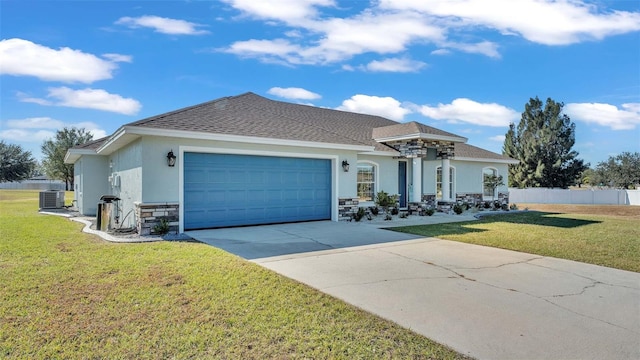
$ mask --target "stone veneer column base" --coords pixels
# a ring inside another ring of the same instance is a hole
[[[338,221],[351,221],[357,212],[359,207],[359,198],[338,198],[339,205],[338,210]]]
[[[137,230],[140,235],[148,235],[155,234],[153,229],[156,225],[160,224],[161,220],[166,220],[169,224],[169,232],[177,233],[179,228],[179,203],[151,203],[147,204],[139,203],[135,203],[135,209],[137,221]]]

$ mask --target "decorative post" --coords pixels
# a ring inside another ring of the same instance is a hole
[[[450,161],[447,156],[443,156],[442,161],[442,167],[441,171],[442,175],[442,201],[451,201],[450,186]]]
[[[415,202],[422,202],[422,158],[418,157],[414,157],[412,161],[413,173],[412,200]]]

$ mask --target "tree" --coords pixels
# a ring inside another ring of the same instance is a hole
[[[71,128],[65,128],[56,132],[55,139],[45,140],[41,147],[44,157],[42,162],[42,166],[46,175],[54,179],[64,180],[66,185],[66,190],[73,189],[74,179],[74,168],[72,164],[65,164],[64,160],[67,150],[75,146],[83,144],[93,139],[93,135],[83,129]]]
[[[593,171],[593,181],[592,185],[597,186],[609,186],[626,189],[638,184],[640,184],[640,153],[624,152],[618,155],[609,157],[607,161],[600,162]]]
[[[503,186],[504,184],[502,175],[486,175],[485,173],[483,183],[484,181],[484,186],[487,188],[492,189],[492,200],[495,200],[495,196],[497,187],[499,186]]]
[[[567,115],[562,113],[563,103],[558,103],[548,97],[543,109],[543,102],[537,98],[531,99],[526,105],[520,121],[517,126],[511,123],[506,134],[503,149],[503,154],[518,160],[519,164],[509,165],[509,186],[522,188],[533,187],[567,188],[577,183],[581,175],[588,167],[582,160],[577,158],[578,152],[571,150],[575,142],[575,126]]]
[[[3,141],[0,141],[0,182],[9,182],[20,181],[29,178],[36,166],[36,160],[32,157],[31,152],[23,150],[21,146],[13,144],[8,144]]]

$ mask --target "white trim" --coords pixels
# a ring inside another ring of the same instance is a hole
[[[391,150],[389,151],[375,151],[363,152],[359,152],[358,155],[368,155],[377,156],[394,157],[398,157],[400,153],[394,150],[389,149]]]
[[[358,182],[357,177],[357,173],[358,169],[357,168],[360,163],[363,163],[371,165],[374,167],[374,186],[372,200],[375,204],[375,198],[378,191],[379,183],[379,179],[380,165],[376,162],[369,160],[357,160],[356,169],[356,196],[358,196],[357,191],[357,186]]]
[[[461,157],[457,157],[453,156],[455,157],[451,157],[451,160],[464,161],[480,162],[493,163],[514,164],[518,164],[519,162],[518,160],[512,159],[487,159],[479,158]]]
[[[117,130],[104,145],[97,149],[97,153],[103,153],[108,154],[127,144],[142,135],[201,140],[248,143],[255,144],[278,145],[339,150],[346,150],[370,152],[374,150],[374,146],[330,143],[270,138],[212,133],[208,133],[193,131],[175,130],[148,128],[133,126],[124,126]],[[124,138],[123,141],[118,141],[127,135],[131,135],[131,139]],[[109,148],[116,145],[116,149]]]
[[[375,138],[374,140],[378,142],[400,141],[407,140],[417,139],[417,138],[429,140],[437,140],[446,141],[459,142],[466,143],[468,139],[464,137],[456,136],[438,135],[434,134],[420,133],[414,133],[398,136],[392,136],[381,138]]]
[[[450,164],[449,167],[453,174],[453,178],[449,179],[452,186],[451,187],[451,193],[449,194],[450,198],[451,199],[455,200],[457,195],[457,188],[457,170],[456,166]],[[435,189],[434,193],[436,196],[436,200],[443,200],[442,198],[438,199],[437,186],[438,182],[437,179],[438,169],[443,167],[441,166],[443,165],[439,165],[435,167]]]
[[[96,151],[95,150],[87,149],[68,149],[65,155],[65,157],[63,161],[65,164],[73,164],[84,155],[97,155]]]
[[[179,233],[184,233],[184,153],[187,152],[199,153],[218,154],[249,155],[282,157],[301,158],[324,159],[331,160],[332,165],[331,184],[332,182],[331,197],[331,221],[338,221],[338,207],[337,194],[339,194],[338,183],[338,178],[341,168],[338,155],[317,154],[313,154],[293,152],[268,151],[241,149],[218,148],[194,146],[178,146],[178,153],[177,166],[179,173],[179,201]]]

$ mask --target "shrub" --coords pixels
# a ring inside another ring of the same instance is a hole
[[[365,216],[366,212],[364,208],[360,207],[359,207],[357,212],[354,215],[353,219],[357,222],[358,222]]]
[[[517,204],[513,203],[511,205],[510,203],[509,209],[512,210],[518,210],[518,208]]]
[[[399,218],[407,218],[408,215],[407,212],[403,212],[399,213]]]
[[[390,221],[388,220],[392,220],[392,216],[390,214],[386,214],[385,219],[385,220]]]
[[[464,210],[464,209],[463,205],[459,204],[455,204],[453,207],[453,211],[457,214],[460,215]]]
[[[393,207],[391,210],[391,215],[398,215],[399,211],[398,207]]]
[[[161,219],[158,223],[153,226],[153,230],[154,234],[164,235],[168,233],[170,229],[169,221],[165,219]]]
[[[491,202],[487,201],[485,201],[483,205],[485,209],[487,209],[491,208]]]
[[[425,209],[424,213],[428,216],[432,216],[435,212],[435,209],[430,207],[426,209]]]
[[[376,205],[385,209],[396,205],[396,204],[398,197],[397,195],[390,195],[384,191],[379,191],[376,196],[375,201]]]
[[[504,211],[509,211],[509,209],[510,209],[508,204],[504,203],[506,204],[502,204],[501,209]]]
[[[376,207],[370,207],[369,209],[371,214],[375,216],[377,216],[379,213],[379,209]]]

